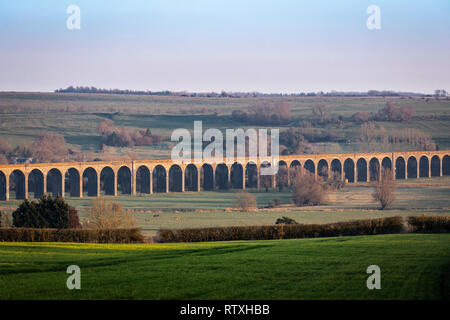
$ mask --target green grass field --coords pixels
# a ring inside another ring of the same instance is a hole
[[[393,235],[263,241],[248,241],[184,244],[126,245],[40,243],[0,243],[0,299],[448,299],[450,292],[450,234],[399,234]],[[366,286],[366,270],[369,265],[378,265],[381,270],[381,290],[369,290]],[[78,265],[81,269],[81,290],[67,290],[66,285],[67,276],[66,270],[69,265]]]

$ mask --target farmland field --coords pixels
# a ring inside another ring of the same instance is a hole
[[[239,98],[209,98],[89,94],[31,93],[18,93],[0,92],[0,136],[12,146],[31,144],[37,135],[45,132],[60,133],[65,137],[68,147],[75,151],[85,150],[98,151],[102,145],[101,137],[96,130],[98,123],[105,119],[114,120],[114,126],[143,129],[150,128],[154,134],[163,135],[165,142],[152,146],[141,146],[128,148],[108,147],[108,154],[122,156],[131,153],[140,157],[157,159],[170,157],[170,151],[173,144],[170,140],[171,132],[177,128],[186,128],[193,131],[193,120],[203,121],[203,128],[217,128],[221,130],[238,127],[247,128],[245,124],[237,123],[231,119],[231,112],[236,109],[245,110],[258,103],[283,101],[289,104],[291,108],[292,122],[279,126],[281,131],[290,127],[299,127],[302,121],[312,121],[311,107],[321,104],[327,105],[331,118],[342,118],[343,124],[332,123],[323,125],[320,129],[333,131],[337,136],[337,141],[317,143],[316,148],[322,153],[393,151],[384,149],[384,145],[371,146],[357,141],[360,130],[360,125],[351,121],[351,116],[358,111],[376,113],[390,101],[399,106],[414,107],[415,117],[406,123],[382,121],[376,123],[388,129],[419,129],[429,134],[441,149],[450,149],[450,100],[440,100],[416,98],[318,97]],[[396,145],[395,150],[414,150],[414,146]]]
[[[450,292],[450,234],[400,234],[371,236],[263,241],[245,241],[187,244],[115,245],[56,243],[0,243],[0,299],[205,299],[448,299]],[[81,270],[81,290],[68,290],[66,286],[66,268],[70,265],[78,265]],[[378,265],[381,270],[381,290],[368,290],[366,286],[368,265]]]

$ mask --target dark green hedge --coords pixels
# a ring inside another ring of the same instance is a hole
[[[325,237],[367,235],[394,233],[400,233],[403,229],[403,221],[402,217],[389,217],[377,219],[362,220],[325,224],[293,224],[287,225],[283,224],[262,226],[241,226],[225,227],[203,228],[181,229],[170,230],[166,229],[161,229],[159,233],[159,242],[195,242],[218,241],[243,240],[260,240],[283,239]]]
[[[144,237],[139,228],[129,229],[103,229],[98,230],[94,229],[52,229],[30,228],[0,228],[0,241],[15,242],[70,242],[93,243],[144,243]]]
[[[442,233],[446,233],[450,232],[450,216],[431,216],[424,215],[420,216],[411,216],[407,218],[408,225],[410,226],[412,232],[419,232]]]

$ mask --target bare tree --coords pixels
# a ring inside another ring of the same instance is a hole
[[[85,224],[83,224],[89,228],[102,229],[115,229],[122,228],[126,229],[135,227],[136,224],[134,216],[132,214],[125,211],[120,203],[116,202],[111,202],[107,201],[103,198],[98,198],[92,201],[92,205],[89,209],[89,212],[85,219]]]
[[[373,197],[375,201],[379,202],[381,206],[380,209],[383,210],[393,204],[395,200],[395,196],[394,192],[396,187],[395,180],[393,180],[393,174],[391,169],[387,168],[383,168],[381,174],[381,179],[376,182],[375,190],[373,194]]]
[[[327,194],[325,189],[320,181],[320,177],[316,180],[313,174],[308,171],[301,168],[297,168],[294,177],[292,188],[292,194],[294,203],[298,206],[314,206],[319,205],[323,203],[327,200]]]
[[[241,209],[243,211],[247,212],[257,208],[257,202],[255,196],[251,195],[250,193],[244,192],[240,192],[235,194],[236,199],[234,203],[234,207],[237,208]]]

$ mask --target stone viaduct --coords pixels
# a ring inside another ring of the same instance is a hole
[[[205,158],[199,164],[191,161],[176,164],[170,160],[142,160],[54,163],[44,163],[0,165],[0,200],[19,199],[29,198],[31,194],[36,199],[46,193],[56,195],[76,197],[127,194],[150,194],[156,192],[180,192],[234,188],[240,189],[261,187],[261,167],[270,166],[273,160],[269,157],[252,162],[247,158],[235,158],[232,163],[214,163]],[[280,170],[278,175],[269,176],[270,186],[275,186],[282,173],[286,174],[288,183],[294,168],[298,166],[310,171],[316,176],[331,177],[339,177],[349,182],[372,181],[380,178],[381,167],[392,168],[394,179],[406,179],[450,175],[450,149],[441,151],[425,151],[378,153],[297,155],[279,156],[278,163],[280,168],[284,166],[287,170]]]

